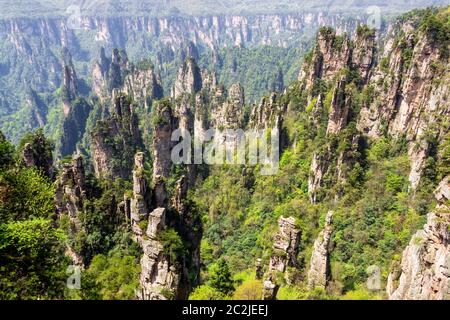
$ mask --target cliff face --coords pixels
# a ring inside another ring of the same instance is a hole
[[[384,53],[380,58],[380,63],[374,71],[368,84],[375,88],[376,99],[366,105],[361,111],[361,115],[358,125],[359,130],[372,137],[379,137],[384,130],[393,136],[404,135],[409,143],[409,154],[411,161],[411,170],[409,179],[414,190],[419,184],[425,159],[429,154],[431,146],[425,137],[427,133],[434,135],[440,141],[447,127],[442,120],[448,118],[450,114],[450,109],[446,100],[449,90],[448,57],[444,55],[440,44],[435,40],[430,32],[421,32],[417,34],[417,23],[413,20],[397,26],[393,26],[391,32],[395,34],[404,34],[395,41],[389,38],[386,41]]]
[[[264,277],[263,300],[272,300],[276,298],[279,285],[277,278],[280,274],[284,276],[289,284],[289,276],[288,267],[296,267],[297,263],[297,259],[300,237],[300,230],[295,225],[295,219],[291,217],[289,218],[280,217],[278,221],[279,230],[275,235],[273,247],[273,253],[270,259],[268,270]]]
[[[448,175],[440,184],[435,193],[438,204],[435,210],[427,214],[427,221],[422,230],[419,230],[412,238],[409,244],[403,252],[400,271],[394,269],[388,277],[387,292],[391,300],[448,300],[450,297],[450,234],[449,230],[450,222],[450,208],[447,203],[450,199],[450,178]]]
[[[78,89],[78,80],[72,60],[70,52],[65,48],[63,52],[63,80],[61,90],[61,98],[63,106],[63,113],[64,117],[62,127],[62,131],[59,150],[59,154],[62,156],[70,155],[76,151],[76,145],[84,134],[86,127],[86,122],[92,108],[91,107],[84,98],[80,97]]]
[[[314,243],[313,252],[311,256],[310,265],[310,269],[308,273],[308,286],[312,289],[316,288],[320,288],[325,289],[330,276],[330,272],[329,249],[331,239],[332,229],[332,220],[333,212],[331,211],[327,214],[324,228],[319,234],[317,238]]]
[[[53,158],[50,150],[47,149],[46,143],[43,139],[43,135],[39,135],[31,142],[26,143],[23,147],[21,151],[21,156],[24,167],[32,168],[33,167],[41,171],[46,177],[53,179],[54,177],[54,173]]]
[[[86,199],[86,180],[82,156],[76,155],[70,164],[65,164],[56,182],[56,191],[55,198],[56,210],[60,218],[64,217],[68,217],[70,226],[69,225],[70,236],[74,236],[83,229],[79,216],[84,210],[83,204]],[[67,253],[76,265],[84,265],[84,259],[82,256],[81,252],[77,252],[69,245],[67,245]]]
[[[98,178],[103,177],[113,178],[116,177],[121,177],[125,179],[130,177],[133,163],[133,156],[136,152],[137,148],[142,145],[141,138],[138,126],[138,120],[134,110],[135,106],[129,98],[123,95],[119,95],[114,100],[113,109],[110,116],[103,120],[97,122],[91,135],[91,139],[92,156],[95,173]]]
[[[447,74],[448,56],[443,56],[443,49],[426,30],[414,35],[418,22],[412,20],[392,27],[385,38],[380,40],[385,50],[377,56],[374,32],[366,27],[358,27],[354,37],[351,41],[347,36],[337,36],[335,32],[327,28],[322,28],[319,32],[315,49],[305,63],[299,76],[302,91],[307,95],[308,103],[315,103],[313,109],[316,113],[313,120],[319,125],[324,112],[328,118],[326,135],[330,141],[336,136],[348,134],[350,129],[354,132],[350,138],[353,145],[339,154],[332,152],[335,147],[331,144],[326,145],[313,155],[309,183],[310,201],[315,202],[325,176],[337,176],[339,181],[346,181],[345,173],[341,169],[343,163],[352,163],[352,154],[356,154],[362,138],[379,138],[384,135],[395,137],[405,137],[408,143],[411,168],[409,179],[414,190],[418,187],[426,158],[432,151],[433,146],[425,137],[431,135],[441,142],[447,129],[444,119],[448,119],[450,108],[445,101],[449,87]],[[317,94],[324,87],[328,89],[327,98],[323,92],[317,98]],[[362,108],[356,107],[361,102]],[[356,124],[356,131],[352,129]]]
[[[102,46],[99,57],[95,62],[91,72],[92,82],[92,90],[100,99],[104,103],[110,101],[111,95],[114,90],[121,92],[129,96],[139,105],[147,108],[150,104],[152,99],[159,99],[163,97],[163,91],[160,77],[156,73],[152,64],[146,60],[142,61],[139,65],[135,65],[129,61],[127,54],[124,50],[113,49],[111,58],[106,58],[105,50]]]

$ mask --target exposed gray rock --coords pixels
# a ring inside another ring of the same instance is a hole
[[[139,223],[148,219],[149,209],[149,198],[150,192],[148,187],[147,182],[144,176],[144,155],[142,152],[138,152],[135,156],[135,166],[133,172],[133,196],[131,200],[131,209],[130,213],[132,230],[138,237],[142,236],[145,231],[146,230],[142,230]]]
[[[181,278],[179,268],[173,264],[164,252],[164,248],[159,239],[160,234],[166,227],[166,209],[162,208],[158,208],[149,214],[149,221],[146,233],[147,238],[142,238],[141,244],[144,253],[141,259],[141,264],[140,287],[138,293],[138,298],[142,300],[166,300],[176,298]]]
[[[419,230],[412,238],[409,244],[403,252],[401,266],[401,273],[394,271],[389,275],[387,290],[390,300],[450,300],[450,209],[448,206],[449,196],[448,192],[449,188],[449,177],[446,177],[441,183],[435,193],[439,203],[435,210],[427,215],[427,222],[422,230]]]
[[[308,273],[308,285],[311,290],[315,288],[320,288],[325,289],[330,275],[329,254],[329,247],[331,238],[332,230],[332,222],[333,212],[329,211],[327,214],[324,228],[319,234],[316,240],[315,240],[310,262],[310,269]]]
[[[58,215],[60,218],[65,215],[68,216],[70,223],[70,230],[73,236],[74,235],[83,229],[79,216],[82,214],[84,209],[83,204],[86,199],[86,181],[82,155],[76,155],[70,164],[65,164],[61,173],[56,182],[55,199],[55,204]],[[75,265],[84,265],[84,261],[81,253],[76,251],[67,244],[66,253],[72,260]]]
[[[166,181],[169,177],[172,164],[171,154],[173,143],[171,140],[172,133],[176,126],[176,121],[170,104],[163,102],[156,105],[154,111],[157,122],[155,124],[153,140],[153,174],[154,202],[157,207],[165,207],[167,203],[167,194],[165,186]]]
[[[194,94],[201,90],[202,86],[202,78],[200,69],[193,58],[188,58],[180,69],[174,85],[172,91],[172,96],[175,100],[184,94]]]
[[[300,236],[300,230],[295,225],[295,217],[286,218],[282,216],[278,219],[279,230],[275,235],[273,247],[273,253],[270,259],[268,270],[264,278],[263,296],[263,300],[268,300],[275,299],[279,288],[279,283],[277,283],[277,278],[280,274],[284,274],[284,277],[289,281],[288,267],[297,267],[297,259]]]
[[[133,165],[133,158],[136,152],[142,146],[142,141],[138,124],[138,119],[134,110],[135,106],[129,97],[119,94],[114,100],[113,109],[111,115],[107,118],[103,120],[97,121],[93,131],[91,133],[91,146],[94,171],[97,178],[111,178],[120,177],[126,179],[130,178]]]

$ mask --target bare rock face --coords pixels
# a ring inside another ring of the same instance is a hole
[[[138,68],[133,66],[129,74],[124,77],[123,86],[122,91],[129,96],[135,101],[146,108],[151,104],[149,104],[152,99],[160,99],[164,96],[163,89],[161,83],[161,79],[159,75],[154,72],[153,66],[145,66],[145,68]]]
[[[80,97],[78,90],[78,81],[77,77],[70,53],[65,47],[63,54],[63,81],[61,91],[64,117],[59,152],[61,156],[72,155],[76,150],[76,145],[83,135],[85,131],[87,119],[92,108],[91,107],[84,98]]]
[[[354,43],[357,44],[353,49],[352,54],[352,63],[353,67],[358,71],[361,77],[361,81],[360,84],[362,85],[366,84],[371,75],[372,69],[374,63],[375,55],[375,30],[369,28],[365,26],[361,26],[357,31]]]
[[[439,203],[434,211],[427,214],[427,222],[422,230],[419,230],[412,238],[409,244],[403,252],[401,266],[401,272],[393,271],[389,276],[387,288],[389,299],[394,300],[450,300],[450,209],[448,205],[450,185],[449,182],[450,178],[448,175],[441,183],[434,193]]]
[[[114,107],[110,116],[106,119],[97,122],[95,127],[91,134],[92,147],[92,154],[94,169],[97,178],[106,177],[113,177],[130,178],[133,165],[133,157],[137,150],[142,144],[137,117],[134,111],[134,106],[129,97],[120,94],[115,100]]]
[[[269,97],[265,97],[261,100],[260,104],[254,106],[251,113],[249,123],[249,127],[253,129],[261,129],[276,128],[281,129],[283,121],[283,115],[287,108],[286,104],[279,104],[277,101],[277,97],[278,97],[276,93],[272,93]]]
[[[172,97],[175,99],[179,98],[183,94],[194,94],[198,92],[202,87],[202,79],[201,72],[194,59],[192,58],[188,58],[180,69],[174,85],[172,91]]]
[[[270,259],[268,270],[264,278],[263,300],[271,300],[276,298],[277,293],[279,286],[276,279],[279,274],[284,274],[288,281],[289,276],[287,272],[287,267],[295,267],[297,263],[296,261],[297,257],[300,238],[300,230],[295,225],[295,218],[292,217],[288,218],[280,217],[278,221],[279,229],[278,233],[276,233],[273,246],[273,253]]]
[[[125,51],[113,50],[111,58],[107,59],[103,47],[100,52],[100,57],[94,64],[91,75],[92,79],[92,88],[94,93],[104,102],[109,100],[114,90],[121,92],[131,97],[139,106],[148,107],[151,99],[161,99],[163,96],[163,90],[160,77],[155,71],[151,62],[145,60],[135,65],[129,62]]]
[[[71,107],[70,102],[74,100],[78,97],[78,80],[72,60],[71,54],[67,48],[63,48],[63,70],[62,93],[62,98],[64,106],[64,114],[66,117],[69,113]]]
[[[76,155],[70,164],[65,164],[63,168],[62,172],[56,182],[55,203],[57,212],[59,216],[68,215],[71,226],[71,232],[74,234],[82,230],[81,223],[78,216],[83,212],[83,203],[86,199],[86,181],[82,155]],[[67,252],[68,254],[76,265],[84,265],[83,258],[80,253],[67,246]]]
[[[318,237],[315,241],[311,257],[310,264],[310,269],[308,273],[308,285],[311,290],[315,288],[320,288],[325,289],[327,284],[328,279],[330,275],[329,256],[329,247],[331,238],[332,230],[332,220],[333,212],[329,211],[326,217],[325,225],[323,230],[319,233]]]
[[[172,133],[176,126],[176,121],[170,103],[166,102],[162,102],[155,106],[155,114],[156,120],[153,139],[153,152],[154,156],[153,167],[153,172],[154,202],[157,207],[164,207],[167,203],[167,194],[165,184],[170,175],[170,170],[172,165],[171,154],[173,143],[171,140]]]
[[[237,129],[241,129],[243,126],[244,91],[243,87],[239,84],[233,84],[228,90],[228,92],[223,94],[228,96],[226,100],[221,104],[218,105],[212,113],[212,126],[216,128]]]
[[[46,120],[47,107],[43,101],[35,91],[31,88],[27,88],[25,98],[25,105],[28,110],[30,119],[30,124],[32,128],[39,127],[44,127],[47,121]]]
[[[181,277],[178,267],[171,263],[165,252],[162,244],[159,239],[160,234],[166,227],[166,208],[158,208],[149,214],[149,220],[148,227],[146,231],[146,235],[141,242],[144,253],[141,259],[140,289],[138,293],[138,298],[142,300],[166,300],[176,298]]]
[[[44,140],[40,142],[38,141],[33,141],[33,143],[26,143],[23,148],[22,153],[22,159],[25,166],[29,168],[33,167],[38,169],[42,171],[48,178],[53,178],[54,174],[53,159],[52,155],[45,150]]]
[[[144,155],[142,152],[138,152],[135,156],[135,166],[133,172],[133,196],[131,200],[131,213],[130,211],[132,229],[135,235],[139,237],[143,235],[145,231],[141,229],[140,222],[148,220],[149,206],[149,189],[147,185],[147,182],[144,176]]]
[[[430,151],[430,147],[424,133],[431,134],[440,141],[445,133],[442,125],[435,126],[434,123],[445,123],[450,118],[450,108],[447,99],[449,92],[450,77],[445,67],[448,63],[448,57],[441,56],[441,50],[438,43],[429,35],[421,31],[417,31],[411,23],[405,22],[391,32],[395,34],[403,33],[404,35],[401,41],[394,42],[387,40],[386,49],[377,68],[373,72],[368,84],[375,88],[375,99],[362,108],[358,124],[358,129],[369,136],[378,137],[382,135],[384,130],[394,137],[405,135],[409,145],[409,154],[411,162],[411,170],[409,179],[414,190],[418,187],[424,166],[424,162]]]
[[[345,88],[347,80],[346,76],[342,76],[339,80],[333,94],[331,105],[331,110],[328,123],[327,130],[327,134],[335,134],[339,132],[347,125],[347,121],[349,110],[349,104],[350,106],[349,97],[346,93]]]
[[[132,229],[137,241],[143,250],[143,254],[141,258],[141,272],[139,281],[140,285],[137,293],[137,297],[142,300],[166,300],[176,298],[181,298],[184,291],[180,288],[183,277],[183,270],[177,261],[172,261],[173,258],[165,251],[161,236],[171,222],[167,217],[167,209],[162,207],[151,210],[149,201],[151,192],[147,186],[146,180],[143,174],[144,166],[144,154],[140,152],[135,155],[135,168],[133,172],[133,197],[131,200],[131,221]]]
[[[317,39],[317,44],[314,51],[311,62],[305,64],[300,73],[299,78],[300,81],[305,81],[306,88],[311,88],[317,79],[322,79],[326,81],[332,80],[337,73],[349,65],[351,58],[351,49],[349,37],[345,35],[337,36],[335,31],[329,28],[324,28],[319,31]]]

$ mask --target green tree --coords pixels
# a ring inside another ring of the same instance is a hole
[[[0,130],[0,170],[4,169],[12,165],[13,163],[14,146],[8,141],[6,139],[2,132]]]
[[[212,287],[208,285],[201,285],[194,289],[194,291],[190,294],[189,299],[190,300],[224,300],[226,297],[223,293]]]
[[[0,225],[0,299],[59,299],[63,297],[67,275],[65,273],[68,262],[64,254],[64,244],[65,238],[63,233],[52,225],[52,221],[42,218],[30,219],[32,220],[10,222]]]
[[[208,285],[222,293],[226,295],[230,294],[234,291],[234,287],[231,273],[230,273],[228,265],[225,259],[221,258],[217,263],[211,265],[209,269],[209,276]]]

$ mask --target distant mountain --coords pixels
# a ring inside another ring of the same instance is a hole
[[[22,17],[65,16],[75,14],[78,7],[82,16],[162,16],[183,14],[188,15],[233,14],[289,13],[303,11],[320,11],[324,10],[336,12],[354,12],[372,6],[378,6],[384,12],[401,12],[421,7],[446,5],[450,3],[448,0],[401,0],[397,1],[379,0],[289,0],[274,1],[264,0],[259,1],[251,0],[191,0],[187,1],[181,0],[142,0],[138,1],[128,0],[99,0],[95,1],[77,0],[23,0],[19,1],[7,0],[0,0],[1,9],[0,18]]]

